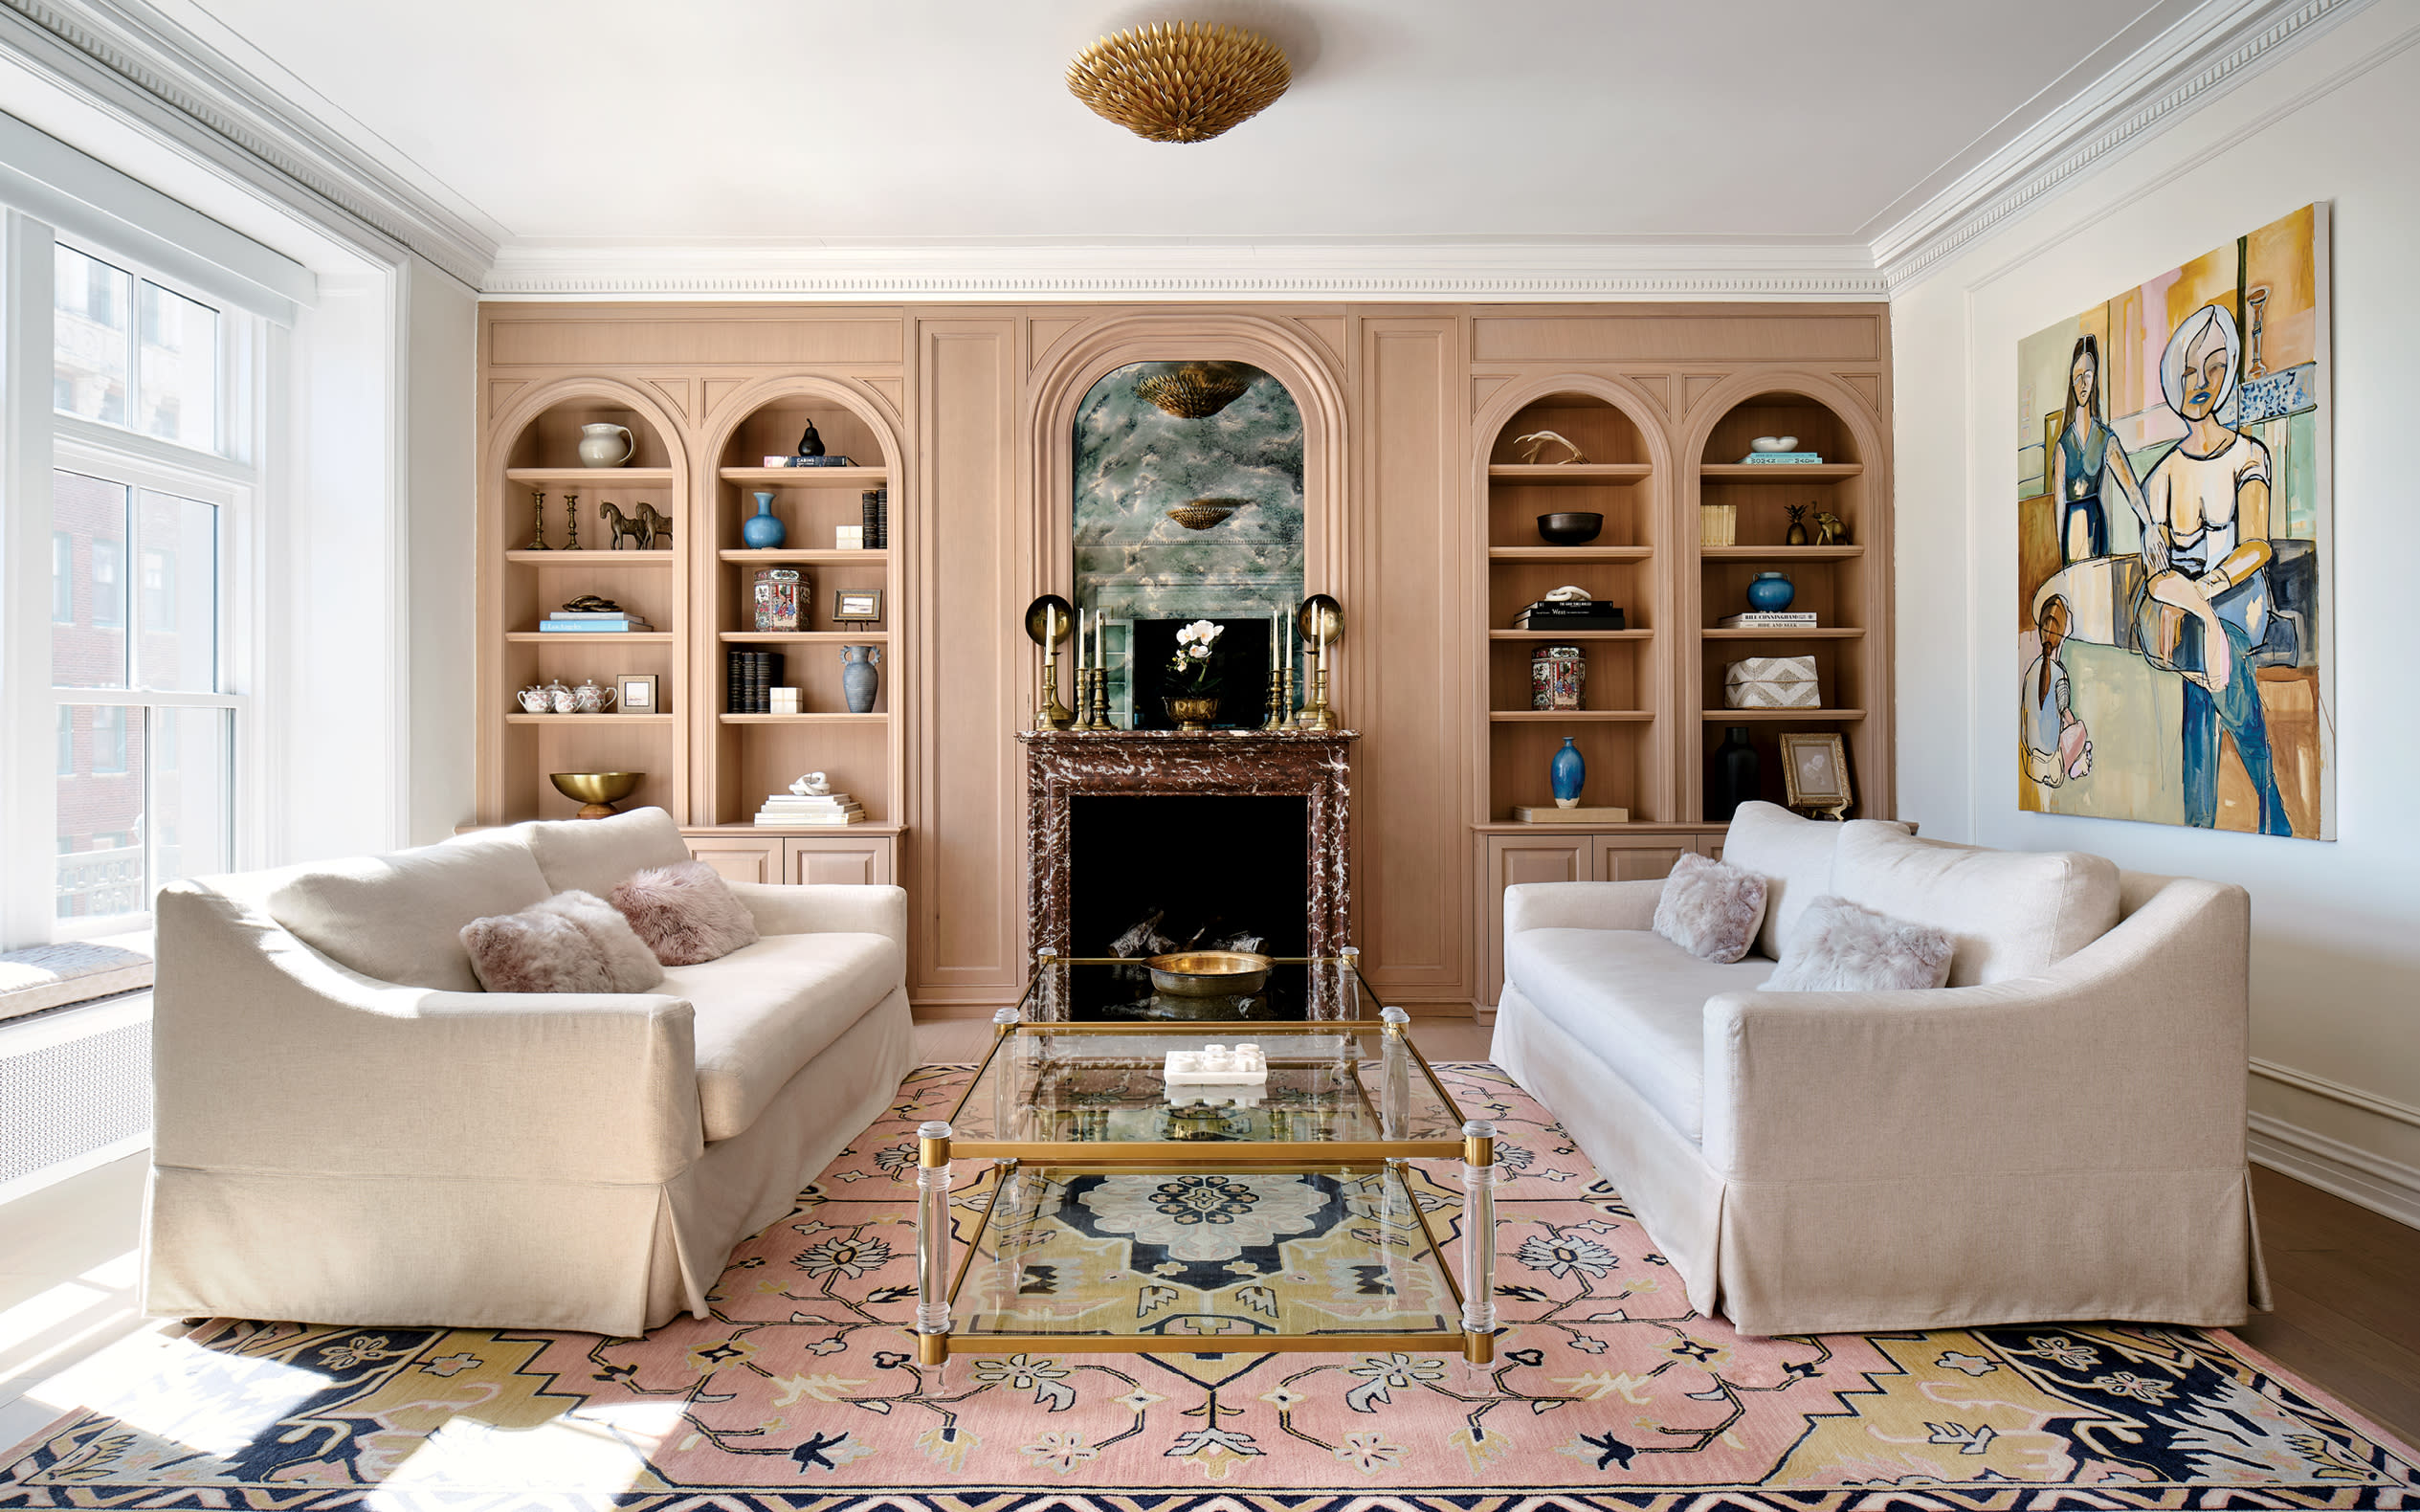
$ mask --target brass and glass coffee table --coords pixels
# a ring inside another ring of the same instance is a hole
[[[988,1054],[948,1118],[919,1126],[919,1358],[936,1366],[957,1351],[1115,1351],[1188,1353],[1452,1348],[1483,1365],[1494,1352],[1495,1127],[1465,1118],[1407,1034],[1408,1014],[1379,1005],[1350,958],[1279,963],[1324,976],[1348,1016],[1316,1021],[1040,1022],[1002,1009]],[[1266,1088],[1168,1088],[1161,1076],[1167,1052],[1256,1043],[1269,1062]],[[1463,1199],[1458,1282],[1418,1200],[1410,1160],[1458,1160]],[[951,1159],[990,1157],[997,1179],[952,1274]],[[1134,962],[1045,960],[1025,1007],[1035,1008],[1048,976],[1135,970]]]

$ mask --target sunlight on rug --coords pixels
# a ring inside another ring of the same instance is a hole
[[[1541,1107],[1490,1066],[1439,1067],[1466,1112],[1498,1122],[1501,1161],[1498,1360],[1481,1368],[1443,1352],[981,1355],[921,1368],[904,1329],[914,1303],[914,1125],[947,1111],[967,1071],[927,1066],[782,1219],[741,1246],[717,1286],[711,1319],[678,1319],[641,1340],[524,1330],[327,1327],[226,1321],[124,1340],[34,1392],[63,1415],[0,1458],[0,1507],[315,1508],[341,1506],[971,1507],[1005,1512],[1145,1497],[1152,1512],[1563,1505],[1641,1507],[1680,1491],[1721,1492],[1726,1505],[1825,1511],[1890,1502],[1933,1508],[2420,1506],[2414,1457],[2221,1332],[2105,1323],[1754,1340],[1692,1312],[1648,1236]],[[1102,1200],[1056,1265],[1028,1265],[1031,1280],[1123,1332],[1159,1308],[1244,1289],[1277,1268],[1299,1283],[1329,1272],[1341,1317],[1387,1281],[1322,1257],[1320,1228],[1353,1218],[1276,1176],[1236,1177],[1232,1214],[1181,1217],[1182,1234]],[[1450,1256],[1460,1214],[1454,1166],[1415,1173],[1416,1197]],[[988,1162],[963,1161],[954,1200],[963,1239],[988,1196]]]

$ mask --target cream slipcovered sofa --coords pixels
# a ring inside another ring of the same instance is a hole
[[[603,896],[635,870],[690,858],[669,816],[652,808],[599,821],[532,822],[372,858],[176,884],[158,899],[154,1051],[157,1105],[143,1299],[147,1312],[347,1323],[548,1327],[633,1335],[686,1309],[699,1316],[735,1241],[786,1213],[801,1189],[889,1103],[914,1058],[904,968],[905,896],[898,887],[734,885],[765,938],[714,963],[671,968],[655,991],[633,995],[484,993],[456,933],[475,917],[513,913],[569,888]]]
[[[1650,931],[1661,881],[1518,885],[1505,892],[1505,982],[1491,1057],[1543,1101],[1624,1198],[1685,1283],[1690,1303],[1758,1336],[2098,1318],[2231,1325],[2266,1301],[2246,1177],[2248,896],[2238,887],[2127,873],[2088,855],[1990,852],[1920,840],[1889,822],[1819,823],[1752,803],[1734,819],[1722,859],[1766,877],[1769,901],[1757,949],[1735,965],[1707,964]],[[1933,990],[1805,993],[1759,991],[1807,904],[1827,893],[1950,933],[1957,945],[1948,987]]]

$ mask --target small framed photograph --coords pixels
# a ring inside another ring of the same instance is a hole
[[[1854,799],[1848,775],[1843,737],[1839,734],[1784,733],[1778,737],[1787,807],[1835,819],[1843,819]]]
[[[868,623],[879,622],[882,617],[882,589],[856,590],[839,589],[834,592],[832,619],[838,622]]]
[[[666,712],[660,705],[658,675],[654,674],[623,674],[616,677],[618,712],[626,714],[651,714]]]

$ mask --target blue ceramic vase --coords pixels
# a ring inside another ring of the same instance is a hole
[[[878,686],[878,673],[875,664],[881,658],[878,647],[864,645],[846,645],[841,648],[843,662],[841,680],[845,701],[850,712],[859,714],[873,712]]]
[[[743,522],[741,532],[744,541],[749,548],[769,549],[783,546],[787,537],[786,525],[770,512],[774,495],[768,491],[758,491],[753,494],[758,512]]]
[[[1746,597],[1753,610],[1762,612],[1777,612],[1787,609],[1795,595],[1794,585],[1787,575],[1778,571],[1759,572],[1746,589]]]
[[[1577,749],[1572,737],[1565,737],[1563,745],[1551,758],[1549,767],[1552,793],[1559,807],[1575,807],[1586,779],[1586,765],[1582,753]]]

